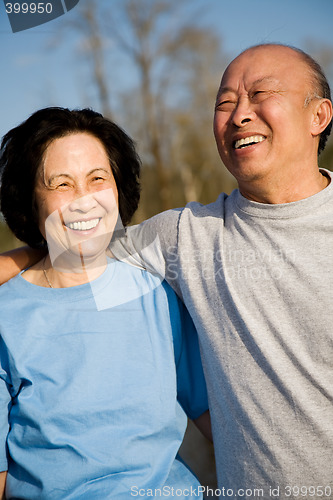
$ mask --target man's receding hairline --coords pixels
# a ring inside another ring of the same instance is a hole
[[[267,43],[262,43],[250,46],[243,50],[238,56],[233,59],[230,64],[234,61],[239,57],[247,53],[247,52],[263,50],[266,48],[274,48],[288,49],[294,54],[298,57],[299,61],[303,63],[307,68],[309,72],[310,80],[309,82],[312,88],[310,92],[313,92],[313,94],[317,94],[320,90],[321,84],[318,76],[317,69],[313,68],[315,64],[321,69],[317,62],[308,54],[301,49],[297,47],[288,44],[269,42]]]
[[[239,55],[240,56],[245,53],[251,51],[259,50],[267,48],[274,48],[279,49],[277,48],[285,49],[289,50],[299,56],[301,60],[307,60],[308,57],[312,57],[305,52],[297,47],[287,44],[269,42],[267,43],[263,43],[250,46],[243,50]]]
[[[227,71],[236,60],[247,53],[250,52],[272,47],[289,49],[298,56],[300,62],[304,63],[309,71],[309,77],[310,75],[309,83],[312,88],[309,94],[316,93],[320,84],[317,75],[315,71],[311,65],[310,60],[312,60],[311,56],[309,56],[303,51],[295,47],[279,43],[264,43],[250,46],[241,52],[229,63],[224,72],[222,76],[221,82],[217,94],[217,99],[223,91],[222,82],[223,78]],[[263,77],[264,78],[272,78],[275,78],[271,76]]]
[[[246,49],[239,54],[239,56],[251,51],[262,50],[266,48],[286,49],[297,56],[300,61],[306,64],[306,65],[313,73],[313,69],[310,62],[313,59],[309,55],[302,50],[296,47],[289,45],[277,43],[268,43],[266,44],[260,44],[251,46]]]

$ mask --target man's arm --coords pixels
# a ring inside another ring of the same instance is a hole
[[[138,225],[127,227],[125,233],[121,231],[115,232],[109,248],[112,255],[117,259],[138,267],[143,268],[164,278],[166,274],[166,256],[177,244],[179,218],[182,209],[173,209],[159,214],[145,221]]]
[[[7,281],[16,275],[22,270],[27,268],[39,261],[45,254],[45,251],[36,250],[26,246],[20,248],[9,251],[0,255],[0,285]]]
[[[4,472],[0,472],[0,500],[4,500],[5,498],[5,485],[6,481],[7,473],[5,470]]]

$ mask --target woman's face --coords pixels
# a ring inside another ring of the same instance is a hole
[[[52,262],[67,260],[65,267],[70,269],[71,265],[75,266],[79,256],[87,262],[91,262],[105,252],[110,240],[118,218],[118,197],[117,188],[103,144],[95,137],[87,133],[76,133],[53,140],[46,150],[41,168],[37,178],[35,192],[39,218],[39,229],[47,241]]]

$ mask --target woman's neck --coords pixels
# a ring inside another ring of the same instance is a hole
[[[46,256],[34,266],[26,271],[22,277],[28,281],[39,286],[50,288],[64,288],[76,286],[88,283],[99,277],[103,273],[106,268],[107,264],[106,254],[104,253],[93,260],[81,258],[68,260],[62,259],[62,262],[56,262],[52,264],[49,255]]]

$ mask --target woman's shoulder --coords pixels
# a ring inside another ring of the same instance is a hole
[[[19,274],[5,283],[0,286],[0,316],[3,317],[8,315],[16,308],[18,303],[18,299],[22,298],[24,301],[28,294],[23,290],[22,283],[24,281],[20,274]]]
[[[131,286],[142,287],[146,288],[147,285],[154,289],[162,284],[162,281],[164,286],[164,279],[157,274],[152,273],[144,269],[122,261],[115,261],[117,268],[117,272],[118,280],[124,283],[124,279],[128,287],[131,282]]]
[[[17,307],[17,305],[23,303],[28,302],[32,303],[35,299],[38,299],[40,295],[46,289],[43,287],[37,286],[30,281],[30,279],[26,279],[26,271],[21,271],[20,273],[5,283],[0,286],[0,307],[2,311],[6,307],[11,307],[9,306]]]
[[[21,286],[22,277],[21,276],[22,272],[17,275],[6,282],[0,285],[0,291],[1,297],[4,297],[10,293],[14,292],[15,290],[19,290]]]

